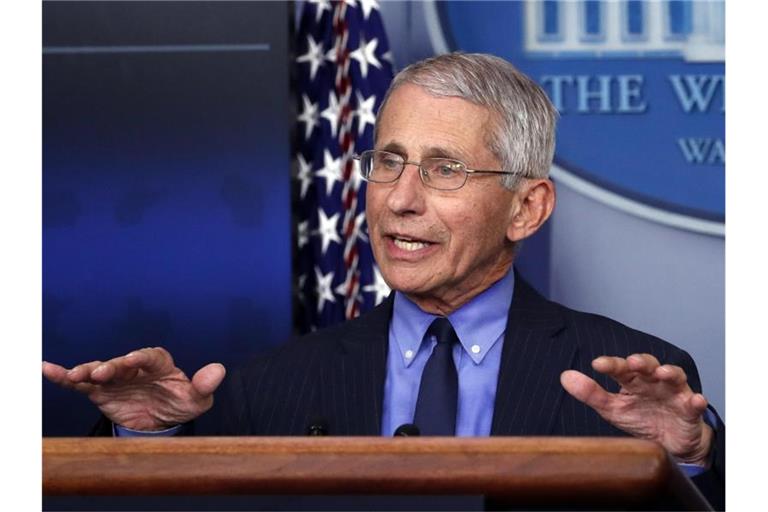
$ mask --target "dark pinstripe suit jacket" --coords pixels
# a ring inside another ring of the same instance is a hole
[[[194,422],[188,433],[224,435],[305,435],[308,426],[319,419],[325,422],[331,435],[380,435],[389,324],[393,302],[391,298],[358,319],[299,338],[251,362],[228,376],[217,396],[213,409]],[[560,385],[559,376],[565,369],[575,369],[590,375],[609,390],[617,390],[616,383],[591,370],[591,361],[601,355],[623,356],[640,352],[653,353],[661,362],[678,365],[686,371],[692,389],[700,391],[700,380],[693,361],[687,353],[664,341],[600,316],[577,312],[543,298],[517,275],[503,347],[491,435],[614,436],[626,435],[603,420],[593,411],[568,395]],[[713,469],[693,479],[718,510],[724,508],[724,426],[718,417],[715,449],[713,453]],[[111,423],[103,421],[94,430],[94,434],[111,435]]]
[[[324,418],[332,435],[380,435],[382,405],[388,342],[388,329],[393,303],[392,298],[358,319],[299,338],[255,359],[228,378],[223,393],[217,393],[216,416],[225,421],[220,427],[226,433],[249,435],[303,435],[312,419]],[[563,369],[575,369],[590,375],[607,388],[618,389],[611,380],[592,372],[591,361],[600,355],[627,355],[638,352],[652,353],[662,362],[678,365],[685,369],[693,390],[700,391],[700,380],[693,361],[687,353],[662,340],[629,328],[608,318],[573,311],[543,298],[518,276],[504,341],[491,435],[622,435],[589,408],[572,399],[562,388],[558,379]]]
[[[215,410],[205,416],[216,419],[218,433],[233,435],[305,435],[308,426],[319,418],[325,422],[331,435],[380,435],[389,324],[393,302],[391,298],[358,319],[299,338],[252,362],[228,378],[224,393],[218,393]],[[664,341],[601,316],[577,312],[543,298],[517,275],[504,341],[491,435],[615,436],[626,435],[603,420],[592,410],[574,399],[564,391],[559,381],[561,371],[574,368],[591,376],[609,390],[618,390],[614,382],[592,370],[590,361],[601,355],[625,356],[639,352],[652,353],[662,362],[680,366],[686,371],[692,389],[700,392],[701,386],[695,364],[686,352]],[[695,479],[705,493],[716,506],[721,502],[724,490],[724,427],[718,418],[717,448],[714,452],[714,469]]]

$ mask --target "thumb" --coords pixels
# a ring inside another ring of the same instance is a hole
[[[197,393],[204,397],[211,395],[218,387],[221,383],[226,374],[226,369],[221,363],[211,363],[198,370],[192,378],[191,382],[193,387]]]
[[[611,396],[596,382],[591,378],[581,372],[574,370],[566,370],[561,374],[560,379],[563,388],[576,399],[599,411],[607,406]]]

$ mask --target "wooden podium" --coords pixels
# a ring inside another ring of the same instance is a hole
[[[265,437],[190,437],[180,438],[44,438],[43,442],[43,495],[49,496],[270,495],[485,495],[487,508],[496,509],[646,510],[651,509],[711,510],[707,502],[658,444],[629,438],[561,438],[539,437],[452,438],[314,437],[301,438]]]

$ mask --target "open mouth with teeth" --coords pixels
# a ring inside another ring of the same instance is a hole
[[[430,242],[408,238],[404,238],[396,236],[391,236],[390,238],[395,246],[400,249],[406,251],[410,252],[414,252],[428,247],[434,244]]]

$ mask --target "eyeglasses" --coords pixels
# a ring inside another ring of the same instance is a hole
[[[360,172],[364,180],[375,183],[392,183],[399,179],[407,164],[418,166],[420,179],[426,186],[440,190],[457,190],[464,186],[470,174],[486,174],[521,175],[521,173],[508,171],[470,169],[463,162],[448,158],[436,157],[426,158],[419,162],[406,161],[401,155],[383,150],[369,150],[353,157],[360,162]]]

